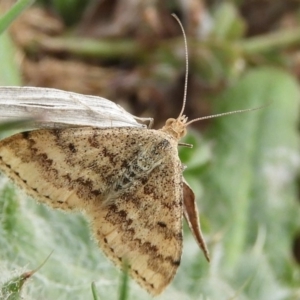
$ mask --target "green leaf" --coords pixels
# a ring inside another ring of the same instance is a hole
[[[17,300],[21,299],[21,290],[25,282],[30,276],[28,273],[25,273],[21,275],[13,278],[11,279],[3,285],[0,291],[0,293],[1,299],[10,300]]]
[[[33,0],[18,0],[4,15],[0,17],[0,64],[1,68],[0,73],[0,85],[21,85],[21,77],[20,72],[17,65],[15,61],[15,48],[8,34],[4,32],[17,17],[28,7],[35,1]]]
[[[4,283],[0,290],[0,295],[1,299],[10,300],[19,300],[23,299],[21,295],[22,289],[22,288],[27,280],[43,266],[47,261],[51,255],[52,253],[46,258],[46,259],[37,269],[30,271],[24,273],[11,279]]]
[[[93,281],[91,285],[91,286],[93,298],[93,300],[100,300],[100,298],[98,296],[95,283]]]
[[[16,53],[15,48],[10,38],[7,33],[3,33],[5,34],[0,35],[0,67],[1,65],[0,74],[0,85],[21,85],[21,77],[15,58]]]
[[[218,5],[216,10],[214,14],[214,26],[212,36],[217,39],[228,40],[235,40],[240,38],[244,35],[246,27],[245,22],[239,14],[238,10],[235,5],[229,2],[223,2]]]
[[[128,283],[129,281],[129,276],[128,272],[129,266],[127,262],[125,260],[123,267],[122,279],[121,282],[119,296],[119,300],[126,300],[128,299],[129,289]]]
[[[259,259],[265,255],[268,259],[265,265],[269,269],[274,285],[280,286],[276,279],[284,280],[283,270],[288,269],[292,272],[296,272],[289,259],[293,233],[300,224],[300,208],[296,201],[296,178],[299,167],[299,138],[297,132],[300,90],[294,78],[287,73],[275,68],[262,68],[249,72],[217,100],[218,112],[223,112],[247,108],[255,108],[272,101],[271,105],[257,111],[216,119],[210,135],[214,140],[214,160],[207,174],[203,176],[203,183],[205,187],[205,209],[210,217],[212,231],[221,234],[221,241],[217,244],[222,245],[223,253],[220,267],[224,276],[231,278],[232,282],[243,284],[240,280],[240,270],[247,273],[248,277],[255,276],[251,270],[246,266],[248,256],[243,253],[252,250],[256,244]],[[248,299],[274,299],[275,290],[269,289],[270,285],[261,278],[259,286],[266,288],[259,295],[251,296]],[[269,294],[265,295],[267,289]]]
[[[83,1],[81,0],[52,0],[52,4],[55,10],[62,18],[67,25],[74,25],[79,20],[90,1],[88,0]]]
[[[4,32],[17,17],[28,7],[33,4],[34,0],[18,0],[4,15],[0,17],[0,35]]]

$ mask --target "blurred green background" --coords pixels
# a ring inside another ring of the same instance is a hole
[[[186,114],[191,119],[205,115],[255,107],[272,103],[261,110],[193,124],[185,141],[194,145],[194,149],[180,148],[181,161],[187,166],[184,175],[196,194],[203,229],[211,254],[211,264],[207,263],[184,223],[184,250],[182,262],[174,281],[158,299],[256,299],[260,300],[277,299],[300,300],[300,230],[299,171],[300,162],[298,124],[299,120],[300,30],[300,1],[257,0],[221,1],[181,0],[175,1],[108,1],[54,0],[40,1],[25,10],[18,18],[13,14],[11,27],[0,35],[0,85],[26,85],[58,88],[71,91],[102,96],[118,103],[137,116],[155,118],[155,127],[159,128],[168,117],[177,117],[181,107],[184,81],[184,45],[181,31],[170,13],[176,13],[182,21],[188,38],[190,68]],[[22,293],[25,299],[93,299],[91,285],[94,281],[99,299],[120,299],[121,274],[102,254],[90,236],[88,224],[82,215],[66,214],[35,203],[2,176],[0,180],[0,288],[26,271],[35,269],[54,250],[48,261],[24,286]],[[130,280],[127,299],[152,299],[149,295]],[[16,1],[0,1],[1,16],[8,11]],[[8,19],[1,18],[0,31],[9,25]],[[33,1],[21,0],[19,12]]]

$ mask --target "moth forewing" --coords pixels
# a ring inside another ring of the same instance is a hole
[[[129,263],[129,274],[143,287],[153,295],[160,294],[173,278],[179,265],[182,251],[182,192],[180,187],[182,183],[181,164],[178,158],[177,147],[175,142],[157,130],[147,130],[146,136],[142,130],[131,130],[129,138],[126,131],[119,137],[121,145],[136,144],[132,151],[124,150],[118,154],[128,156],[130,164],[132,164],[132,153],[135,157],[134,161],[138,163],[136,156],[141,157],[145,154],[145,149],[151,148],[147,155],[149,165],[153,165],[159,155],[160,163],[149,172],[145,171],[145,176],[141,177],[131,172],[135,169],[138,174],[140,165],[132,168],[126,166],[123,173],[119,171],[117,176],[134,178],[134,182],[125,189],[120,188],[120,193],[111,205],[100,207],[97,199],[88,209],[88,215],[92,220],[92,227],[99,245],[107,256],[121,268],[125,259]],[[165,144],[164,156],[156,149]]]
[[[170,282],[174,276],[179,265],[182,249],[182,169],[177,150],[177,141],[163,132],[138,128],[98,128],[82,127],[50,130],[46,129],[18,134],[0,141],[0,169],[16,182],[32,197],[55,208],[67,210],[74,209],[83,211],[91,221],[93,230],[99,245],[107,256],[121,268],[125,259],[130,266],[130,274],[143,287],[154,295],[160,293]],[[114,195],[111,201],[104,205],[106,198],[110,194]]]

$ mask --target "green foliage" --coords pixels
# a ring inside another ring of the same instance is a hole
[[[0,19],[0,35],[4,32],[15,19],[28,7],[35,1],[33,0],[18,0]]]
[[[241,38],[244,34],[245,30],[245,24],[244,20],[240,17],[236,7],[232,3],[228,2],[224,2],[218,5],[214,13],[214,28],[211,34],[214,38],[224,40],[233,40]]]
[[[17,17],[29,6],[35,1],[31,0],[19,0],[4,14],[0,18],[0,64],[2,71],[0,74],[0,84],[3,85],[13,85],[11,84],[19,85],[21,84],[21,80],[19,72],[16,63],[14,59],[15,48],[10,39],[8,35],[4,32]]]
[[[299,89],[297,83],[290,74],[275,68],[260,68],[248,72],[230,88],[215,99],[216,113],[230,111],[240,108],[254,108],[270,102],[270,105],[258,111],[220,118],[214,121],[203,145],[193,153],[192,158],[199,150],[199,163],[191,159],[191,170],[184,173],[198,197],[200,194],[199,205],[202,217],[204,214],[204,230],[210,232],[212,256],[211,271],[203,276],[201,287],[198,291],[212,299],[223,299],[232,297],[238,290],[238,299],[291,299],[296,291],[292,288],[288,291],[287,286],[296,286],[299,278],[299,271],[291,257],[292,238],[300,223],[299,214],[300,208],[296,200],[296,178],[299,168],[299,140],[297,132],[299,97]],[[211,147],[211,156],[203,154],[209,139],[213,140]],[[186,159],[189,149],[184,149],[184,160]],[[217,282],[217,288],[213,289],[213,282]],[[193,173],[193,169],[197,170],[197,175]],[[200,160],[206,157],[206,162]]]
[[[45,264],[52,253],[51,253],[43,263],[36,269],[11,278],[1,286],[0,293],[0,295],[1,299],[8,300],[21,300],[22,298],[21,293],[22,295],[22,288],[25,282]]]
[[[129,299],[128,297],[129,291],[128,284],[129,280],[129,276],[128,271],[129,267],[128,262],[127,264],[125,260],[125,262],[123,266],[123,271],[121,283],[120,288],[119,296],[119,300],[125,300]]]
[[[44,6],[53,11],[59,15],[63,21],[65,25],[70,26],[74,25],[75,24],[80,20],[85,9],[90,3],[92,1],[88,0],[83,1],[81,0],[50,0],[52,1],[46,0],[37,0],[37,3]]]
[[[21,77],[16,63],[14,59],[15,49],[14,45],[13,45],[11,40],[7,33],[2,33],[4,34],[0,34],[0,64],[1,68],[0,77],[0,85],[20,85],[21,83]]]
[[[100,300],[97,293],[96,287],[94,282],[92,282],[91,286],[93,298],[93,300]]]
[[[9,280],[8,282],[4,283],[2,287],[1,288],[0,293],[1,299],[10,300],[17,300],[21,299],[21,291],[22,287],[25,282],[27,278],[27,277],[22,274],[22,275],[16,277]]]

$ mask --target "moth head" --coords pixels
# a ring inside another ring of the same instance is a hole
[[[173,136],[176,140],[179,140],[186,135],[187,129],[186,131],[187,117],[183,115],[176,119],[175,118],[171,118],[167,119],[167,120],[164,127],[163,126],[162,130],[168,133]]]

